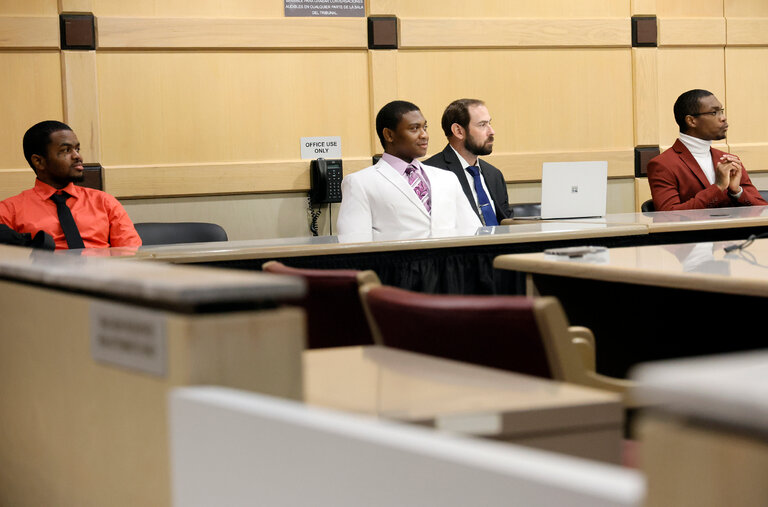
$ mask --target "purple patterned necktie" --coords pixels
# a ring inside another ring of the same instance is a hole
[[[408,165],[405,170],[405,174],[407,175],[409,184],[425,207],[428,213],[431,213],[431,200],[429,191],[426,185],[415,166],[411,165]]]

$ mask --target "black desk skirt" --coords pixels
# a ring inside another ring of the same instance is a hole
[[[390,251],[355,254],[267,258],[211,262],[204,265],[237,269],[260,270],[263,263],[272,260],[279,260],[290,267],[317,269],[351,269],[375,271],[384,284],[426,293],[463,294],[524,294],[524,280],[520,275],[510,271],[493,269],[492,262],[496,256],[505,254],[538,252],[548,248],[585,245],[613,247],[745,239],[750,234],[768,231],[767,227],[675,232],[644,235],[553,241],[499,244],[413,250]]]

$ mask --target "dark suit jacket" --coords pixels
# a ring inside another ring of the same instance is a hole
[[[511,218],[513,213],[509,206],[507,189],[503,174],[492,165],[480,159],[481,174],[484,178],[486,186],[494,203],[496,216],[499,222],[505,218]],[[423,162],[425,164],[451,171],[457,176],[464,192],[473,210],[480,216],[466,173],[451,146],[447,145],[442,152],[436,154]]]
[[[755,205],[768,205],[752,183],[745,168],[743,167],[740,186],[744,189],[738,200],[731,198],[727,192],[710,183],[691,153],[678,138],[672,147],[650,161],[647,170],[649,183],[656,211],[662,211]],[[723,152],[712,148],[711,152],[715,168]]]

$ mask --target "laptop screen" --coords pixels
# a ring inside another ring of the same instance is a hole
[[[585,161],[583,162],[544,162],[542,169],[542,194],[541,215],[542,219],[566,218],[601,217],[606,214],[607,180],[607,161]]]

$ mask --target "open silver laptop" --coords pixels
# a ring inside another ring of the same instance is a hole
[[[584,162],[544,162],[542,169],[542,188],[541,219],[569,218],[605,217],[606,209],[607,183],[607,161],[586,161]]]

